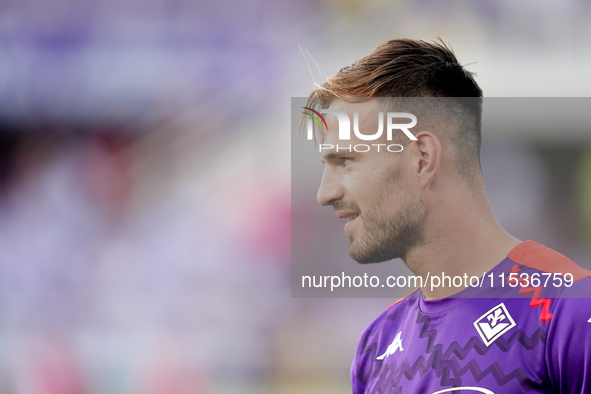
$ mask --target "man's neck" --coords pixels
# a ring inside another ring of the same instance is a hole
[[[408,267],[415,275],[420,275],[424,282],[428,275],[431,277],[445,273],[446,276],[479,277],[490,270],[505,258],[510,251],[521,242],[506,232],[497,221],[487,201],[479,205],[471,204],[464,204],[459,215],[457,210],[442,210],[436,221],[428,226],[432,231],[426,235],[426,242],[410,251],[405,260]],[[423,283],[422,291],[427,299],[443,298],[448,297],[466,288],[465,286],[457,287],[451,286],[440,287],[431,289],[430,283]]]

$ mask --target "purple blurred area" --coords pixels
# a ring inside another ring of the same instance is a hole
[[[387,38],[408,37],[432,40],[439,36],[452,44],[462,62],[471,64],[488,96],[588,96],[590,87],[588,42],[591,34],[589,4],[585,1],[466,2],[354,0],[214,2],[179,0],[10,0],[0,2],[0,393],[15,394],[239,394],[348,393],[348,370],[361,330],[394,299],[290,299],[290,97],[306,96],[315,83],[369,52]],[[591,164],[587,157],[590,135],[562,135],[559,150],[544,149],[554,143],[541,135],[515,149],[509,141],[491,137],[485,163],[501,221],[522,218],[512,224],[525,234],[540,225],[535,220],[545,215],[562,226],[539,239],[582,260],[589,257],[588,235]],[[509,156],[521,170],[508,181],[495,166]],[[570,203],[567,217],[560,213],[566,195]],[[550,193],[554,181],[561,182],[562,193]]]

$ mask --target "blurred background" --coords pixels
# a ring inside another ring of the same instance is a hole
[[[0,1],[0,394],[347,393],[349,368],[361,330],[396,299],[296,299],[290,293],[290,230],[291,198],[290,167],[290,98],[308,95],[314,84],[366,54],[388,38],[406,37],[430,40],[440,37],[451,44],[461,62],[474,72],[486,96],[534,96],[585,97],[591,91],[591,4],[584,0],[514,2],[342,0],[294,1],[84,0]],[[514,135],[484,136],[483,167],[490,198],[501,222],[516,235],[541,241],[589,267],[591,260],[591,132],[516,130]]]

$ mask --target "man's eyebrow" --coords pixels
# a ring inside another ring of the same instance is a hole
[[[323,157],[323,162],[333,160],[339,156],[339,153],[335,152],[336,151],[333,151],[325,153],[321,156]]]

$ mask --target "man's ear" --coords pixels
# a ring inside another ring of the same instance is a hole
[[[440,142],[436,135],[431,132],[426,131],[422,131],[416,135],[417,140],[413,142],[416,148],[415,153],[417,154],[416,161],[416,174],[421,178],[421,183],[425,186],[429,185],[433,180],[438,172],[440,167],[442,155],[442,147]]]

